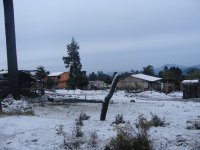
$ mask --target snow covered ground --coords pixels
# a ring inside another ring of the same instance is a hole
[[[199,146],[200,130],[193,129],[189,131],[187,128],[190,122],[196,120],[200,120],[200,103],[189,100],[182,100],[182,92],[174,92],[167,95],[166,94],[153,91],[147,91],[136,94],[128,94],[123,91],[117,91],[112,98],[112,102],[109,106],[107,114],[106,121],[99,121],[102,104],[98,103],[66,103],[62,105],[58,103],[46,103],[42,105],[38,103],[31,104],[35,114],[34,116],[0,116],[0,149],[5,150],[9,149],[14,150],[43,150],[64,149],[64,137],[58,133],[59,127],[62,125],[66,137],[70,137],[75,126],[75,119],[79,116],[81,112],[85,113],[90,116],[89,120],[85,120],[82,129],[84,134],[82,139],[86,142],[81,145],[80,149],[92,149],[87,143],[90,137],[89,133],[96,131],[98,139],[97,147],[93,149],[104,149],[104,147],[111,137],[116,137],[116,127],[111,123],[114,121],[117,114],[123,114],[125,121],[129,121],[133,125],[136,121],[138,116],[142,114],[149,120],[151,117],[151,113],[157,115],[161,118],[165,118],[165,122],[169,124],[165,127],[152,127],[149,132],[150,138],[153,143],[154,149],[185,150],[195,149]],[[55,99],[65,99],[70,98],[103,100],[109,91],[84,91],[78,90],[72,91],[62,90],[58,90],[55,92],[49,92],[45,95]],[[136,102],[129,102],[133,100]]]

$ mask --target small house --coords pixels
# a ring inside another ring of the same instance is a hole
[[[36,94],[37,87],[38,85],[38,81],[31,73],[31,71],[23,70],[19,70],[18,73],[19,83],[18,83],[19,85],[18,86],[19,90],[19,94],[25,95],[29,95]],[[0,97],[4,97],[11,93],[10,86],[9,82],[8,71],[0,71]]]
[[[108,87],[108,85],[102,81],[95,80],[97,81],[89,81],[89,83],[87,87],[88,90],[101,90],[109,88]]]
[[[197,80],[186,80],[182,81],[182,88],[181,86],[183,93],[183,99],[196,98],[200,98],[200,80],[196,79]]]
[[[53,80],[56,84],[56,88],[63,89],[63,88],[67,88],[68,87],[67,82],[67,81],[69,78],[69,72],[54,72],[50,74],[49,73],[48,78],[49,78]]]
[[[160,80],[161,82],[161,78],[156,77],[143,74],[136,74],[129,76],[119,81],[117,85],[117,88],[123,90],[143,90],[141,91],[148,90],[160,90],[161,85]]]

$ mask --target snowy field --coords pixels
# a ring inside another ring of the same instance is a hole
[[[80,149],[88,150],[93,149],[104,149],[104,146],[109,142],[110,138],[116,136],[116,125],[112,125],[113,120],[114,122],[116,114],[123,114],[125,121],[129,121],[133,126],[139,115],[142,115],[149,120],[151,117],[151,113],[157,115],[161,118],[164,118],[167,125],[164,127],[151,127],[149,131],[149,135],[153,145],[153,148],[157,150],[163,149],[176,150],[187,150],[198,149],[200,146],[200,130],[194,129],[187,129],[191,124],[192,122],[200,120],[200,103],[189,100],[182,100],[182,92],[174,92],[167,95],[165,94],[152,91],[147,91],[136,94],[128,94],[123,91],[119,91],[114,94],[108,109],[106,121],[99,121],[102,104],[100,103],[57,103],[58,100],[71,98],[93,100],[103,100],[109,91],[84,91],[78,90],[74,91],[58,90],[55,92],[47,92],[45,96],[54,99],[55,103],[47,102],[44,95],[44,103],[33,103],[28,106],[24,100],[17,102],[13,101],[10,107],[2,108],[6,111],[17,109],[23,109],[23,107],[29,107],[31,106],[35,113],[33,116],[17,116],[9,115],[11,116],[1,115],[0,118],[0,150],[45,150],[64,149],[64,136],[59,133],[61,127],[66,139],[70,138],[75,126],[75,121],[81,113],[85,113],[91,117],[89,119],[84,121],[82,127],[83,135],[82,140],[85,142],[81,144]],[[91,132],[97,132],[97,147],[93,148],[88,144]],[[136,102],[129,102],[134,100]]]

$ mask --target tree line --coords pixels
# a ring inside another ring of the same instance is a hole
[[[66,68],[69,69],[70,75],[69,79],[67,83],[70,87],[70,89],[82,89],[86,87],[88,85],[89,81],[98,81],[96,80],[102,81],[110,85],[114,76],[117,72],[115,72],[111,75],[107,74],[102,71],[98,71],[97,73],[93,72],[88,75],[86,74],[87,72],[83,70],[82,71],[82,66],[80,56],[78,51],[80,47],[73,37],[71,43],[67,45],[67,56],[64,56],[62,59]],[[193,79],[200,78],[200,69],[196,68],[191,68],[185,73],[187,74],[183,74],[182,70],[178,67],[169,67],[165,66],[163,70],[161,70],[156,76],[153,65],[148,65],[142,68],[144,69],[140,71],[138,70],[133,70],[125,72],[120,73],[120,78],[124,78],[133,74],[142,73],[147,75],[160,77],[166,79]],[[54,87],[52,86],[56,84],[51,78],[48,78],[49,71],[46,71],[44,67],[42,66],[38,66],[36,72],[36,77],[41,80],[45,82],[45,87],[48,88]]]

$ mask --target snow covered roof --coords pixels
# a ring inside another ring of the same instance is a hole
[[[0,74],[7,74],[9,72],[7,71],[0,71]]]
[[[143,74],[133,74],[135,75],[130,75],[133,77],[144,80],[152,82],[155,81],[161,80],[162,78],[155,77]]]
[[[65,72],[54,72],[48,75],[49,76],[58,76],[62,74],[63,73]]]
[[[183,79],[182,84],[192,84],[199,83],[199,80],[197,79],[193,80],[184,80]]]

